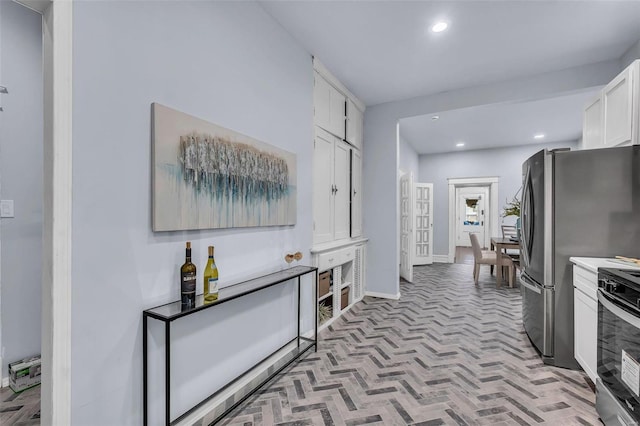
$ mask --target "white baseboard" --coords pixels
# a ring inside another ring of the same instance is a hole
[[[433,255],[433,262],[436,263],[450,263],[448,255]]]
[[[395,300],[399,300],[401,295],[399,291],[396,295],[393,295],[385,293],[380,293],[376,292],[366,291],[365,296],[388,299]]]
[[[4,377],[6,378],[2,378],[1,385],[2,388],[8,387],[9,385],[9,377]]]

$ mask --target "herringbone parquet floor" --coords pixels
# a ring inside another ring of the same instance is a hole
[[[7,426],[34,426],[40,424],[40,385],[16,394],[8,387],[0,389],[0,425]]]
[[[230,425],[355,425],[368,424],[403,425],[415,424],[424,425],[591,425],[600,424],[594,406],[595,396],[583,372],[554,368],[543,364],[523,331],[519,288],[495,288],[495,277],[488,275],[489,268],[482,268],[479,287],[474,287],[471,264],[437,264],[415,268],[415,283],[402,283],[401,288],[402,298],[398,301],[366,298],[322,333],[318,353],[312,353],[276,378],[269,386],[242,406],[221,424]]]

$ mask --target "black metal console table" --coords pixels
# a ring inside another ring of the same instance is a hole
[[[289,345],[296,341],[295,348],[237,392],[230,401],[216,409],[214,419],[211,424],[216,423],[281,371],[296,360],[313,347],[317,350],[318,321],[317,316],[318,280],[316,267],[296,266],[291,268],[259,277],[220,289],[218,298],[215,302],[205,303],[202,295],[197,296],[195,308],[183,310],[180,301],[159,306],[143,311],[143,421],[145,426],[148,424],[148,351],[147,344],[148,334],[147,319],[151,318],[164,322],[165,326],[165,422],[167,426],[176,424],[201,406],[227,389],[269,358]],[[217,391],[172,421],[170,417],[170,398],[171,394],[170,381],[170,361],[171,323],[176,320],[278,284],[284,283],[297,278],[297,336],[293,339]],[[301,276],[314,272],[314,335],[313,339],[301,336],[300,323],[300,300]]]

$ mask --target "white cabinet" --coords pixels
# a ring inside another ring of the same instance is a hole
[[[319,296],[319,304],[330,307],[331,316],[318,325],[323,328],[327,326],[355,303],[361,300],[364,295],[364,273],[366,240],[359,239],[331,247],[311,250],[313,265],[318,267],[318,271],[321,275],[328,271],[331,277],[330,282],[329,292]]]
[[[602,124],[603,118],[602,99],[602,95],[600,92],[597,97],[590,102],[585,108],[583,118],[583,148],[588,149],[600,148],[603,147],[603,141]]]
[[[574,292],[574,357],[593,382],[595,383],[597,376],[597,335],[598,317],[597,286],[597,273],[575,265],[573,268]]]
[[[639,130],[640,122],[640,60],[636,60],[605,86],[598,96],[587,104],[584,110],[583,120],[583,145],[584,149],[605,148],[640,144]]]
[[[329,83],[319,74],[315,71],[314,76],[314,119],[316,126],[320,127],[341,139],[345,139],[345,107],[346,97]]]
[[[351,149],[351,232],[350,236],[353,238],[358,237],[362,235],[362,173],[362,163],[361,152],[355,149]]]
[[[350,150],[347,144],[341,141],[336,139],[335,145],[334,174],[334,239],[338,240],[350,237]]]
[[[313,198],[314,236],[314,244],[349,238],[350,216],[350,175],[349,171],[350,163],[350,150],[348,145],[329,133],[317,127],[314,143]]]
[[[632,144],[633,126],[637,124],[637,111],[634,112],[633,104],[634,92],[634,86],[635,68],[637,68],[637,62],[627,68],[609,83],[604,89],[602,94],[604,111],[603,125],[604,145],[606,147],[628,145]]]
[[[314,219],[313,238],[313,246],[358,237],[362,236],[362,158],[364,105],[325,68],[318,60],[314,57],[314,123],[315,127],[313,171],[313,215]]]
[[[362,149],[363,141],[363,114],[355,103],[351,99],[347,99],[346,104],[346,141],[358,149]]]

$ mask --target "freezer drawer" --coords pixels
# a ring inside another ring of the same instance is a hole
[[[553,357],[553,288],[545,288],[529,278],[525,273],[520,276],[520,284],[522,295],[523,317],[523,322],[524,328],[533,344],[544,357]]]

